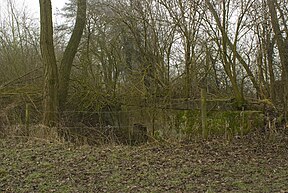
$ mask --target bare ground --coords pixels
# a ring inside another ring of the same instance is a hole
[[[30,141],[26,142],[15,142],[15,140],[0,140],[0,192],[129,192],[245,192],[277,192],[281,193],[288,192],[288,137],[284,135],[272,138],[248,136],[243,139],[235,139],[229,143],[223,143],[223,139],[216,139],[203,142],[199,141],[176,143],[155,143],[139,146],[112,146],[91,147],[87,146],[77,147],[65,144],[60,144]]]

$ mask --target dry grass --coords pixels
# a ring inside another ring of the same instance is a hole
[[[272,139],[256,136],[248,136],[243,139],[234,139],[228,144],[220,140],[215,140],[181,143],[150,144],[139,146],[108,145],[102,146],[73,146],[63,143],[51,143],[47,141],[31,140],[24,142],[15,142],[15,140],[3,140],[0,144],[0,191],[5,192],[262,192],[288,192],[288,152],[287,148],[288,136],[278,135]]]

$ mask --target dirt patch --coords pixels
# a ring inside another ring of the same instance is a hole
[[[0,192],[7,192],[262,192],[288,192],[288,137],[277,137],[271,140],[249,136],[244,139],[236,139],[228,144],[220,140],[212,140],[204,142],[195,142],[171,144],[149,144],[141,146],[112,146],[92,147],[86,146],[78,147],[62,144],[56,144],[40,142],[26,142],[16,143],[12,140],[1,140],[0,145]]]

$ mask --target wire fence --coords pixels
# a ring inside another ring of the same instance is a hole
[[[131,138],[131,132],[135,131],[141,133],[141,128],[146,128],[146,135],[151,136],[155,136],[163,138],[180,138],[184,136],[201,134],[203,127],[200,126],[203,124],[200,111],[201,107],[201,100],[197,99],[193,100],[178,100],[166,101],[164,102],[160,100],[153,103],[144,103],[141,105],[121,105],[117,106],[109,105],[98,108],[93,108],[81,110],[77,109],[69,109],[59,113],[60,117],[58,128],[63,132],[72,134],[84,138],[98,139],[100,135],[104,139],[108,138],[119,139],[120,136],[127,139]],[[219,132],[243,133],[246,127],[251,127],[261,122],[259,116],[252,114],[247,114],[242,110],[232,113],[226,111],[232,109],[233,101],[225,99],[226,100],[211,100],[207,102],[207,114],[209,114],[206,121],[209,128],[209,134]],[[42,118],[44,111],[28,100],[21,103],[2,103],[0,111],[0,127],[5,128],[6,132],[9,125],[20,125],[16,129],[16,133],[22,128],[22,133],[27,130],[34,132]],[[4,131],[0,129],[0,133]]]

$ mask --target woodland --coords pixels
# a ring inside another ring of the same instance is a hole
[[[40,19],[29,17],[29,13],[25,8],[20,8],[15,1],[7,0],[7,7],[1,16],[0,35],[0,61],[1,133],[2,137],[14,135],[39,137],[58,136],[66,140],[74,140],[79,137],[81,142],[88,138],[95,142],[100,141],[116,136],[114,140],[122,141],[134,135],[148,135],[152,138],[171,138],[183,139],[201,135],[206,127],[205,136],[217,134],[233,136],[243,134],[246,127],[252,120],[253,124],[247,130],[256,128],[274,133],[279,129],[286,130],[288,77],[287,14],[287,1],[263,0],[243,1],[233,0],[209,1],[193,1],[177,0],[169,1],[155,0],[119,1],[99,0],[70,0],[64,8],[56,13],[52,13],[50,1],[40,1]],[[61,16],[61,22],[52,22],[53,14]],[[233,126],[240,128],[244,131],[234,131]]]
[[[9,192],[212,192],[288,192],[287,148],[288,140],[288,0],[117,0],[69,0],[62,9],[53,13],[50,0],[39,0],[40,17],[34,18],[25,6],[21,7],[16,0],[5,0],[1,6],[0,23],[0,191]],[[55,15],[61,19],[55,20]]]

